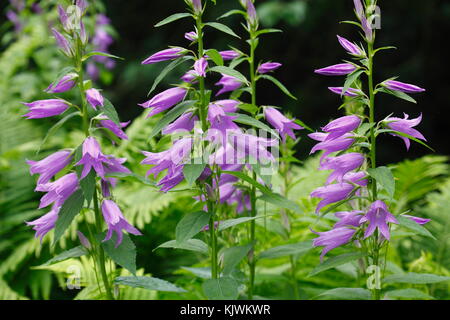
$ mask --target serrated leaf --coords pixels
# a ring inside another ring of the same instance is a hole
[[[385,293],[385,297],[390,298],[396,299],[417,300],[430,300],[435,299],[435,298],[419,290],[411,288],[407,288],[409,289],[405,289],[393,290]]]
[[[396,217],[400,224],[400,226],[402,226],[420,235],[432,238],[432,239],[436,240],[436,239],[426,228],[412,220],[407,217],[401,216],[401,215]]]
[[[146,276],[124,276],[122,277],[118,277],[114,280],[115,284],[120,285],[124,285],[136,288],[141,288],[149,290],[161,291],[168,292],[185,292],[187,291],[167,281],[160,279],[152,277]]]
[[[155,23],[155,27],[160,27],[162,26],[178,20],[186,17],[193,16],[189,13],[176,13],[164,19],[156,24]]]
[[[268,80],[275,84],[283,93],[295,100],[297,100],[297,99],[280,81],[272,76],[268,75],[260,75],[261,78]]]
[[[290,244],[274,247],[264,251],[259,254],[258,259],[272,259],[286,256],[295,255],[305,254],[307,252],[312,249],[312,241],[311,240]]]
[[[342,300],[370,300],[371,296],[371,294],[369,290],[361,288],[336,288],[321,293],[321,294],[316,297],[318,298],[322,298],[322,297],[331,299]]]
[[[188,163],[184,165],[183,170],[183,174],[189,186],[192,186],[201,175],[204,170],[205,169],[207,164],[205,163],[199,163],[201,164],[193,163]]]
[[[76,190],[64,203],[61,208],[58,214],[58,218],[55,225],[55,232],[53,244],[59,241],[62,236],[73,220],[76,215],[80,212],[83,207],[84,199],[82,190]]]
[[[348,253],[333,257],[328,259],[313,269],[308,276],[310,277],[322,272],[330,269],[335,268],[341,265],[361,258],[365,256],[365,254],[357,252],[351,252],[353,253]]]
[[[119,117],[115,108],[112,104],[108,99],[104,98],[104,104],[103,106],[99,106],[99,111],[106,115],[107,117],[117,125],[120,127],[120,121]]]
[[[182,242],[184,243],[179,243],[175,240],[171,240],[164,243],[157,247],[155,250],[159,248],[166,248],[181,249],[190,251],[194,251],[204,253],[208,253],[208,247],[206,243],[198,239],[189,239],[189,240]]]
[[[223,275],[229,275],[233,270],[241,261],[243,259],[244,259],[252,247],[254,245],[250,244],[246,244],[248,245],[241,246],[237,246],[228,248],[223,251]]]
[[[89,253],[88,252],[83,246],[78,246],[71,249],[65,251],[61,253],[49,260],[40,266],[46,266],[59,262],[72,258],[75,258],[83,256]]]
[[[80,186],[84,197],[87,202],[88,208],[89,206],[94,194],[96,185],[96,175],[95,171],[91,168],[89,174],[79,181]],[[82,171],[82,167],[78,165],[77,169],[77,173]]]
[[[209,213],[202,211],[197,212],[189,213],[182,218],[177,225],[175,231],[176,237],[176,241],[180,244],[192,238],[204,228],[208,223],[211,215]]]
[[[210,71],[219,73],[234,77],[235,78],[239,80],[245,84],[248,85],[249,83],[245,76],[243,74],[236,70],[229,67],[223,66],[216,66],[209,69]]]
[[[205,23],[205,26],[209,26],[227,34],[228,34],[237,38],[240,39],[240,38],[232,29],[225,25],[221,23],[213,22],[208,22],[210,23]]]
[[[116,245],[117,236],[115,232],[109,241],[102,242],[105,237],[105,232],[97,236],[97,240],[100,241],[103,248],[108,256],[116,263],[129,271],[133,274],[136,274],[136,248],[134,244],[130,238],[128,234],[123,233],[123,239],[120,245],[117,248]]]
[[[389,275],[383,279],[383,283],[398,283],[421,284],[429,284],[443,282],[450,281],[450,277],[446,276],[434,275],[436,274],[417,273],[409,272],[411,273],[397,274]]]
[[[223,277],[218,279],[210,279],[205,281],[202,286],[204,292],[208,299],[213,300],[234,300],[238,298],[238,289],[239,285],[237,281],[230,277]]]
[[[371,168],[367,170],[370,176],[376,180],[378,184],[384,188],[387,192],[391,199],[392,198],[393,198],[395,191],[395,181],[391,171],[389,168],[382,166],[383,167]]]

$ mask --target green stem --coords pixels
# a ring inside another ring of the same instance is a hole
[[[199,116],[201,121],[202,127],[203,132],[206,132],[207,128],[206,114],[207,110],[206,111],[205,96],[205,81],[203,77],[200,77],[199,82],[200,99],[199,112]],[[198,36],[197,40],[198,44],[198,59],[201,59],[204,55],[203,33],[203,29],[202,16],[199,14],[196,19],[196,23]]]

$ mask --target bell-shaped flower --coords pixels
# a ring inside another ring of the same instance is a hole
[[[395,217],[395,216],[390,213],[386,205],[382,200],[378,200],[372,203],[366,215],[361,219],[361,223],[369,222],[365,231],[364,238],[371,236],[377,228],[381,234],[388,240],[390,240],[390,233],[388,223],[400,224]]]
[[[220,106],[225,112],[230,113],[235,113],[238,109],[238,107],[237,107],[240,103],[241,102],[234,100],[230,99],[227,99],[223,100],[218,100],[211,103],[217,106]]]
[[[194,63],[194,70],[197,75],[201,77],[206,77],[206,70],[208,66],[208,64],[207,60],[203,57],[202,57]]]
[[[327,133],[323,133],[318,132],[307,135],[311,138],[315,140],[320,142],[315,145],[311,150],[310,155],[320,150],[324,151],[322,158],[323,159],[329,154],[334,152],[338,152],[346,150],[351,147],[351,145],[356,141],[353,138],[352,134],[348,133],[336,139],[329,140],[326,138],[330,135]]]
[[[224,93],[233,91],[241,87],[243,83],[236,78],[228,75],[222,74],[222,78],[214,85],[221,86],[222,86],[222,90],[221,88],[216,95],[217,96]]]
[[[68,165],[72,161],[71,150],[61,150],[50,155],[42,160],[38,161],[27,160],[27,164],[30,165],[30,175],[36,174],[40,174],[37,184],[44,184],[50,181],[54,176]]]
[[[102,119],[104,120],[100,120],[100,126],[109,130],[115,135],[121,139],[128,140],[128,136],[126,134],[122,129],[126,127],[127,127],[130,122],[122,122],[121,121],[120,126],[111,120],[107,119]]]
[[[183,48],[179,47],[174,47],[176,48],[171,48],[160,51],[154,54],[143,61],[142,64],[153,64],[159,62],[170,60],[173,60],[183,56],[185,51],[187,51]]]
[[[226,50],[224,51],[220,51],[219,53],[224,61],[232,60],[239,57],[241,54],[239,52],[232,50]]]
[[[96,89],[95,88],[91,88],[86,91],[86,97],[87,101],[91,106],[94,110],[97,110],[97,106],[103,106],[104,104],[104,99],[100,92]]]
[[[335,215],[339,220],[333,227],[333,228],[346,227],[351,226],[356,227],[360,226],[361,222],[360,221],[362,217],[363,211],[350,211],[346,212],[336,212]]]
[[[338,202],[343,200],[347,198],[354,190],[354,186],[348,183],[338,183],[336,184],[332,184],[317,188],[310,195],[311,197],[316,198],[320,198],[322,199],[317,206],[316,213],[319,213],[322,208],[330,204]]]
[[[188,70],[181,78],[181,80],[187,83],[194,84],[198,82],[197,80],[198,76],[197,72],[194,70]]]
[[[431,219],[423,218],[418,217],[409,215],[403,215],[401,216],[406,217],[415,222],[418,224],[422,225],[426,224],[431,221]]]
[[[246,0],[246,4],[247,14],[249,21],[252,26],[254,26],[258,23],[258,19],[256,9],[254,5],[252,0]]]
[[[282,64],[281,63],[273,62],[268,62],[260,65],[257,70],[258,73],[263,74],[274,71],[275,70],[282,66]]]
[[[50,99],[46,100],[40,100],[29,103],[22,103],[29,108],[29,112],[24,115],[27,119],[34,119],[50,117],[54,116],[59,115],[65,112],[69,107],[68,103],[66,101],[59,99]]]
[[[264,164],[275,161],[275,159],[272,153],[267,150],[268,147],[273,147],[278,145],[278,139],[268,139],[260,137],[255,136],[250,134],[246,134],[235,131],[228,137],[228,141],[235,151],[237,159],[244,159],[248,157],[255,159]]]
[[[226,114],[224,110],[220,107],[214,104],[210,104],[208,108],[208,114],[207,119],[211,124],[210,128],[208,132],[208,139],[216,141],[220,138],[222,145],[226,145],[227,141],[227,137],[229,133],[236,130],[240,131],[239,126],[232,121],[236,119],[236,116],[231,116]],[[214,139],[212,139],[212,135],[215,135]],[[219,134],[221,136],[216,136]]]
[[[193,42],[198,40],[198,36],[197,32],[193,31],[192,31],[190,32],[185,33],[184,37],[188,40]]]
[[[140,231],[134,227],[126,220],[117,204],[111,200],[103,200],[101,208],[104,219],[108,227],[108,230],[103,242],[110,240],[114,231],[117,235],[117,238],[115,246],[116,248],[122,243],[123,237],[123,230],[135,235],[142,235]]]
[[[64,76],[56,82],[53,83],[49,85],[49,86],[45,91],[49,93],[60,93],[65,92],[73,88],[76,84],[76,80],[78,76],[78,75],[74,73],[71,73]]]
[[[54,28],[52,28],[52,31],[55,38],[57,42],[58,47],[62,50],[63,53],[70,57],[73,56],[73,50],[68,40],[60,33]]]
[[[348,153],[335,157],[329,157],[324,160],[321,164],[319,170],[334,170],[328,178],[326,183],[328,184],[336,180],[339,182],[343,182],[344,175],[352,171],[361,167],[364,162],[365,158],[361,153]]]
[[[426,141],[426,138],[417,130],[412,127],[419,125],[422,119],[422,115],[414,119],[409,119],[409,115],[405,114],[403,119],[395,117],[390,117],[385,120],[386,126],[390,129],[402,133],[406,134],[420,140]],[[407,150],[409,149],[410,145],[410,139],[406,137],[393,133],[391,135],[397,136],[403,140],[406,146]]]
[[[329,140],[333,140],[342,136],[358,128],[361,123],[361,119],[357,116],[353,115],[345,116],[339,118],[332,121],[322,128],[323,131],[330,134],[325,138],[325,141]]]
[[[394,91],[398,91],[406,93],[418,93],[426,91],[426,90],[422,88],[415,85],[410,84],[397,81],[393,80],[388,80],[382,83],[382,84],[389,89]]]
[[[46,207],[52,203],[53,203],[58,207],[62,206],[65,201],[75,192],[78,187],[78,176],[74,173],[70,173],[63,176],[55,181],[37,185],[35,191],[46,192],[46,194],[41,198],[40,202],[39,209]]]
[[[334,65],[320,69],[315,70],[314,72],[318,74],[329,76],[338,76],[347,75],[355,71],[356,70],[356,66],[352,64],[348,63],[342,63],[344,64],[340,64]]]
[[[158,182],[157,186],[161,187],[160,191],[165,192],[167,192],[175,187],[179,184],[184,180],[183,169],[184,165],[180,165],[178,166],[170,167],[165,177],[164,177]]]
[[[194,13],[198,14],[199,13],[202,11],[202,5],[201,0],[190,0],[192,1],[193,9],[194,9]]]
[[[25,223],[29,226],[33,226],[33,230],[37,231],[36,232],[34,237],[39,238],[42,244],[43,237],[50,231],[55,228],[55,224],[58,218],[58,214],[61,207],[54,205],[50,211],[48,213],[33,221],[27,222]]]
[[[265,118],[272,126],[280,132],[284,142],[286,140],[286,136],[290,136],[294,141],[296,138],[293,130],[300,130],[304,128],[294,122],[294,121],[287,118],[280,112],[276,109],[272,107],[267,107],[264,111]]]
[[[166,135],[169,134],[179,132],[188,132],[192,131],[195,125],[195,122],[199,120],[197,116],[192,114],[192,112],[188,112],[186,113],[185,113],[176,120],[170,124],[165,127],[162,131],[162,134]]]
[[[313,246],[316,247],[323,246],[324,248],[322,252],[320,257],[322,261],[326,253],[338,247],[349,243],[352,238],[356,232],[356,229],[349,228],[345,227],[338,227],[325,232],[316,232],[312,230],[313,234],[314,233],[320,236],[313,240]]]
[[[139,105],[145,108],[152,108],[151,112],[148,114],[147,118],[164,111],[172,107],[177,104],[183,100],[186,94],[187,90],[184,88],[179,87],[175,87],[162,92],[156,95],[151,99],[144,103]]]

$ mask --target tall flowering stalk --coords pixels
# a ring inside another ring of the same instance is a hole
[[[320,170],[333,170],[324,186],[317,189],[311,193],[312,197],[321,198],[316,211],[323,214],[339,209],[346,203],[349,209],[335,213],[338,221],[331,230],[324,232],[314,232],[320,236],[314,240],[314,246],[324,246],[321,258],[332,249],[347,244],[352,243],[365,254],[364,267],[362,271],[368,275],[374,270],[369,266],[375,266],[375,277],[380,277],[379,271],[386,263],[385,259],[389,244],[392,226],[401,224],[405,217],[419,224],[420,219],[403,214],[393,215],[388,208],[392,206],[395,187],[395,181],[389,168],[376,166],[377,136],[385,132],[402,138],[409,149],[411,139],[424,145],[425,137],[414,128],[421,122],[421,116],[410,120],[406,114],[404,119],[389,116],[380,121],[376,120],[376,95],[384,92],[409,101],[416,102],[407,94],[423,92],[423,88],[397,81],[392,78],[375,85],[374,78],[374,59],[377,53],[393,47],[375,48],[376,31],[371,26],[370,22],[374,18],[371,13],[377,4],[376,0],[367,1],[363,4],[360,0],[354,0],[355,10],[358,22],[349,22],[361,28],[365,48],[338,35],[338,42],[354,60],[316,70],[318,74],[329,76],[348,76],[343,87],[329,87],[330,91],[348,99],[358,102],[365,106],[363,114],[351,114],[332,121],[320,131],[309,136],[318,142],[311,152],[324,151],[320,164]],[[380,299],[381,287],[377,284],[368,286],[372,291],[373,299]],[[364,86],[363,74],[366,81]]]
[[[87,13],[87,1],[77,0],[71,9],[76,18],[70,17],[67,8],[58,5],[58,10],[62,28],[52,28],[58,46],[71,65],[63,70],[60,75],[46,90],[50,94],[59,94],[78,87],[81,105],[58,98],[23,103],[30,109],[24,116],[30,119],[47,118],[71,112],[54,125],[57,129],[68,120],[75,117],[81,117],[81,125],[85,138],[81,145],[73,149],[65,149],[50,155],[39,161],[28,161],[31,174],[40,174],[35,191],[47,193],[41,198],[39,209],[53,205],[48,213],[34,221],[27,222],[36,232],[36,237],[42,239],[50,230],[55,229],[54,243],[59,240],[77,214],[81,212],[94,212],[94,226],[87,223],[88,239],[79,231],[81,246],[79,251],[91,256],[94,262],[100,292],[104,291],[106,299],[114,299],[111,276],[107,274],[106,267],[105,242],[111,241],[115,248],[120,247],[124,238],[124,231],[136,235],[141,235],[139,231],[127,222],[114,200],[113,189],[118,180],[110,174],[129,174],[130,172],[123,164],[126,160],[103,153],[98,137],[103,133],[108,137],[116,135],[118,139],[126,138],[116,112],[111,103],[103,97],[99,90],[92,88],[92,81],[84,78],[85,63],[94,56],[115,57],[103,52],[88,52],[88,37],[82,19]],[[106,225],[107,232],[103,233]],[[81,211],[84,207],[88,211]]]

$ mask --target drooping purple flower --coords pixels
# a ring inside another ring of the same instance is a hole
[[[279,141],[276,139],[272,139],[272,140],[256,136],[249,134],[242,133],[236,130],[228,137],[229,143],[233,147],[235,154],[238,159],[242,159],[249,156],[257,160],[263,164],[274,161],[275,159],[271,152],[267,150],[268,147],[277,146]]]
[[[230,132],[237,130],[239,131],[239,127],[233,121],[238,117],[227,115],[224,110],[224,109],[214,104],[210,104],[208,108],[208,114],[207,118],[211,125],[208,131],[208,140],[213,141],[221,140],[222,145],[226,145],[227,141],[227,137]]]
[[[188,40],[193,42],[196,41],[197,41],[198,37],[197,33],[194,31],[189,32],[185,33],[184,37]]]
[[[395,117],[390,117],[385,120],[387,127],[395,131],[406,134],[420,140],[426,141],[426,138],[417,130],[412,128],[416,126],[421,122],[422,118],[422,114],[418,117],[414,119],[408,119],[410,115],[404,114],[404,119],[399,118]],[[410,140],[406,137],[393,133],[391,135],[397,136],[402,139],[405,143],[407,150],[409,150],[410,144]]]
[[[203,57],[202,57],[194,63],[194,70],[198,76],[202,77],[206,77],[206,70],[208,66],[208,64],[207,60]]]
[[[41,198],[40,202],[39,209],[46,207],[52,203],[54,203],[56,207],[61,207],[68,197],[69,198],[78,187],[78,179],[76,173],[70,173],[63,176],[55,181],[37,185],[35,191],[44,192],[48,192]]]
[[[184,180],[183,168],[184,166],[182,165],[178,165],[180,166],[170,167],[168,171],[167,175],[158,182],[157,186],[161,186],[160,191],[165,192],[167,192],[175,187],[179,184]]]
[[[167,90],[154,96],[153,98],[144,103],[139,105],[145,108],[153,108],[149,114],[148,114],[147,118],[164,111],[172,107],[183,100],[186,94],[187,90],[184,88],[179,87],[175,87]]]
[[[398,91],[406,93],[418,93],[426,91],[426,90],[420,87],[410,84],[397,81],[393,80],[388,80],[383,83],[387,88],[391,90]]]
[[[178,47],[174,47],[176,48],[171,48],[160,51],[154,54],[143,61],[142,64],[153,64],[159,62],[176,59],[182,56],[185,50],[186,49]]]
[[[103,200],[102,205],[102,211],[104,219],[108,227],[108,230],[103,242],[110,240],[114,231],[117,235],[117,238],[115,246],[117,248],[121,244],[123,239],[123,235],[122,230],[135,235],[142,235],[140,231],[134,227],[126,220],[117,204],[111,200]]]
[[[181,78],[181,80],[187,83],[189,83],[193,84],[198,82],[197,80],[198,76],[197,72],[193,70],[188,70]]]
[[[335,170],[330,175],[327,180],[327,184],[328,184],[336,180],[339,182],[342,182],[345,174],[362,166],[363,162],[364,162],[365,158],[361,153],[348,153],[335,157],[329,157],[324,160],[321,164],[319,170]]]
[[[323,131],[330,134],[325,138],[325,141],[329,140],[333,140],[342,136],[358,128],[361,123],[361,119],[355,115],[350,115],[348,116],[344,116],[339,118],[332,121],[322,128]]]
[[[45,91],[49,93],[60,93],[65,92],[71,89],[76,85],[76,81],[75,80],[77,79],[78,75],[74,73],[71,73],[64,76],[56,82],[53,83],[49,85],[49,86]]]
[[[361,214],[363,214],[363,211],[346,211],[344,212],[336,212],[335,215],[339,220],[333,227],[333,228],[346,227],[350,226],[357,227],[361,225],[360,221],[362,217]]]
[[[346,134],[341,137],[334,139],[329,140],[327,137],[330,134],[322,133],[315,133],[307,135],[311,138],[318,141],[321,141],[314,146],[309,154],[312,154],[320,150],[325,151],[322,157],[323,158],[333,152],[337,152],[346,150],[356,141],[353,138],[352,134]],[[324,140],[317,140],[322,139]]]
[[[69,42],[65,37],[54,28],[52,28],[52,31],[55,38],[57,42],[58,47],[68,56],[70,57],[73,55],[73,51]]]
[[[349,53],[356,56],[363,56],[364,54],[363,50],[358,46],[350,41],[338,35],[337,36],[338,40],[342,47]]]
[[[320,69],[315,70],[314,72],[318,74],[329,76],[336,76],[347,75],[355,71],[356,70],[356,66],[352,64],[348,63],[342,63],[344,64],[340,64],[334,65]]]
[[[258,19],[255,7],[252,1],[253,0],[246,0],[246,6],[248,18],[251,25],[256,25],[258,21]]]
[[[167,126],[162,130],[162,134],[166,135],[169,134],[176,132],[189,132],[194,128],[196,120],[197,121],[198,121],[198,117],[190,112],[188,112],[179,117],[179,118]]]
[[[421,225],[422,225],[426,224],[432,220],[430,219],[422,218],[414,216],[408,215],[403,215],[401,216],[406,217],[415,222]]]
[[[76,165],[84,165],[80,179],[82,179],[88,175],[92,168],[93,168],[100,177],[105,178],[105,169],[103,163],[107,161],[107,157],[102,153],[100,146],[97,140],[93,137],[87,137],[83,143],[82,150],[82,157]]]
[[[222,87],[216,95],[217,96],[224,93],[236,90],[242,86],[242,82],[237,79],[237,78],[223,74],[222,73],[222,78],[215,85],[219,86],[223,86]]]
[[[260,65],[257,70],[258,73],[263,74],[274,71],[275,70],[282,66],[282,64],[281,63],[273,62],[268,62]]]
[[[321,209],[327,205],[341,201],[347,198],[351,194],[354,189],[354,186],[348,183],[338,183],[336,184],[332,184],[317,188],[310,195],[311,197],[316,198],[320,198],[322,199],[317,206],[316,213],[319,213]]]
[[[30,175],[38,174],[40,175],[37,184],[43,184],[47,183],[59,172],[63,169],[71,162],[72,158],[70,150],[63,150],[56,152],[39,161],[27,160],[27,164],[30,165]]]
[[[120,123],[120,126],[119,126],[114,122],[108,119],[103,119],[105,120],[100,120],[100,125],[105,128],[109,130],[118,137],[125,140],[128,140],[128,136],[126,134],[122,129],[126,127],[129,123],[130,122],[124,122]]]
[[[353,88],[348,88],[346,92],[343,95],[350,97],[354,97],[361,96],[364,94],[361,90]],[[329,87],[328,89],[332,92],[337,94],[342,95],[343,87]]]
[[[225,112],[230,113],[234,113],[236,112],[238,108],[237,107],[240,103],[241,102],[234,100],[230,99],[227,99],[223,100],[219,100],[211,103],[221,107]]]
[[[227,50],[223,51],[220,51],[219,53],[222,57],[224,61],[232,60],[240,56],[240,53],[237,52],[233,50]]]
[[[396,217],[389,212],[386,204],[382,200],[378,200],[372,203],[366,215],[361,219],[361,223],[369,222],[369,224],[364,234],[364,238],[366,238],[373,234],[377,228],[384,237],[388,240],[390,239],[390,235],[388,223],[398,224]]]
[[[131,171],[122,164],[128,159],[124,158],[116,158],[108,154],[104,163],[103,162],[104,167],[104,171],[105,175],[113,173],[131,173]],[[111,177],[105,177],[101,179],[101,183],[102,193],[104,197],[111,197],[110,188],[115,187],[117,183],[117,178]]]
[[[61,208],[55,205],[54,205],[50,211],[48,213],[33,221],[27,222],[25,223],[29,226],[33,226],[33,230],[37,231],[36,232],[34,237],[39,238],[42,244],[43,237],[50,231],[55,227],[55,224],[58,218],[58,214],[60,209]]]
[[[350,172],[344,175],[343,180],[345,182],[353,183],[362,187],[366,187],[368,185],[368,181],[367,176],[364,172],[360,171],[358,172]]]
[[[294,122],[294,121],[287,118],[280,112],[276,109],[272,107],[267,107],[264,111],[265,118],[275,129],[279,130],[284,141],[286,140],[286,136],[290,136],[294,141],[296,138],[293,130],[299,130],[304,129],[299,125]]]
[[[338,227],[325,232],[316,232],[312,230],[313,234],[314,233],[320,236],[313,240],[313,246],[316,247],[320,246],[324,246],[320,257],[322,261],[326,253],[338,247],[348,243],[356,232],[356,229],[349,228],[345,227]]]
[[[41,100],[35,101],[31,103],[22,103],[29,108],[29,112],[24,115],[27,119],[34,119],[50,117],[62,114],[64,112],[69,108],[69,106],[66,101],[59,99],[50,99],[46,100]]]
[[[104,102],[104,99],[100,92],[96,89],[95,88],[91,88],[86,91],[86,97],[87,101],[91,106],[94,110],[97,110],[97,106],[103,106]]]

